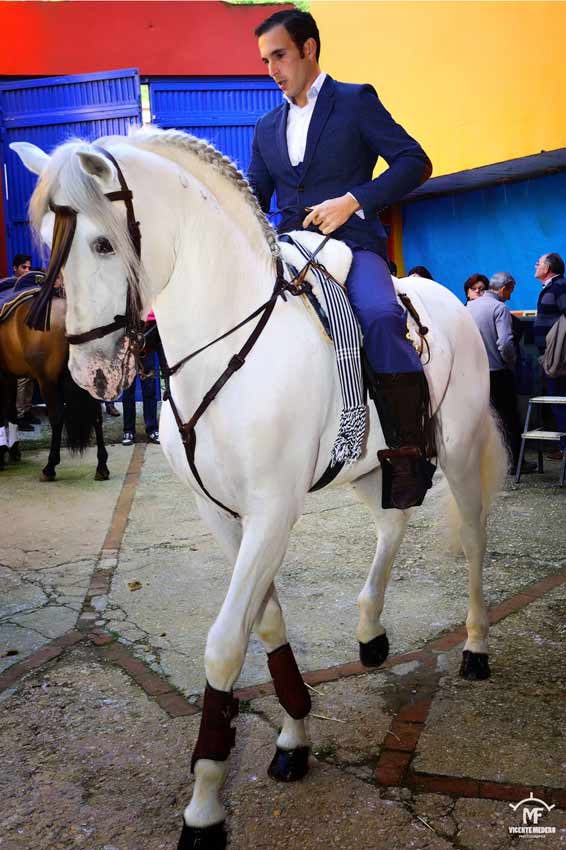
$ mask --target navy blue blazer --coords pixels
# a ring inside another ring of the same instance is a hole
[[[300,228],[306,214],[305,207],[351,192],[361,205],[366,219],[355,214],[332,235],[355,247],[364,247],[387,257],[387,238],[378,216],[379,210],[398,201],[426,180],[432,172],[432,164],[421,147],[392,117],[382,104],[372,86],[340,83],[327,76],[319,93],[309,127],[304,162],[295,168],[291,165],[287,151],[286,129],[289,104],[285,102],[259,119],[255,129],[248,179],[264,212],[268,212],[272,195],[276,193],[277,207],[282,213],[279,232]],[[373,170],[380,155],[390,166],[384,173],[372,180]]]
[[[537,313],[534,322],[534,341],[541,354],[546,350],[546,335],[562,314],[566,315],[566,281],[563,275],[556,275],[547,285],[542,288],[537,300]]]

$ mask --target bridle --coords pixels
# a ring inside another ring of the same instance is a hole
[[[50,309],[53,296],[55,282],[68,257],[76,228],[77,211],[68,206],[57,205],[52,202],[48,205],[55,216],[51,257],[42,289],[29,314],[27,321],[29,327],[36,330],[50,330]],[[125,314],[114,316],[113,322],[93,328],[82,333],[66,335],[70,345],[80,345],[106,336],[124,327],[131,354],[138,360],[144,339],[141,311],[142,307],[139,291],[137,276],[130,272],[127,294]],[[104,194],[110,202],[123,201],[126,207],[127,228],[134,251],[138,270],[141,260],[141,230],[135,216],[133,204],[133,194],[127,184],[120,166],[112,154],[104,148],[93,145],[96,150],[103,155],[114,165],[120,186],[119,190]]]

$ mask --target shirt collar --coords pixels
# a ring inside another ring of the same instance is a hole
[[[321,72],[317,77],[310,87],[307,92],[307,106],[311,105],[311,103],[315,101],[327,76],[326,72]],[[303,107],[298,107],[286,94],[282,95],[289,105],[298,109],[305,108]]]

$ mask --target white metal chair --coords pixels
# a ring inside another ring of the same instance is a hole
[[[538,396],[529,399],[527,412],[525,420],[519,457],[516,469],[515,480],[517,484],[520,481],[526,443],[529,439],[539,441],[537,448],[538,452],[538,471],[543,473],[543,452],[540,443],[542,441],[559,441],[561,437],[566,437],[566,432],[552,431],[547,431],[540,428],[529,430],[529,425],[533,406],[547,404],[553,405],[566,404],[566,396]],[[562,451],[562,457],[559,484],[560,488],[564,486],[566,474],[566,449]]]

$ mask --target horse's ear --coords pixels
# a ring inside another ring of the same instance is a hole
[[[50,158],[45,152],[35,145],[25,142],[12,142],[9,146],[20,158],[25,167],[33,173],[41,175],[48,165]]]
[[[116,172],[114,166],[104,155],[93,152],[78,152],[77,155],[83,172],[97,181],[101,186],[105,192],[116,178]]]

